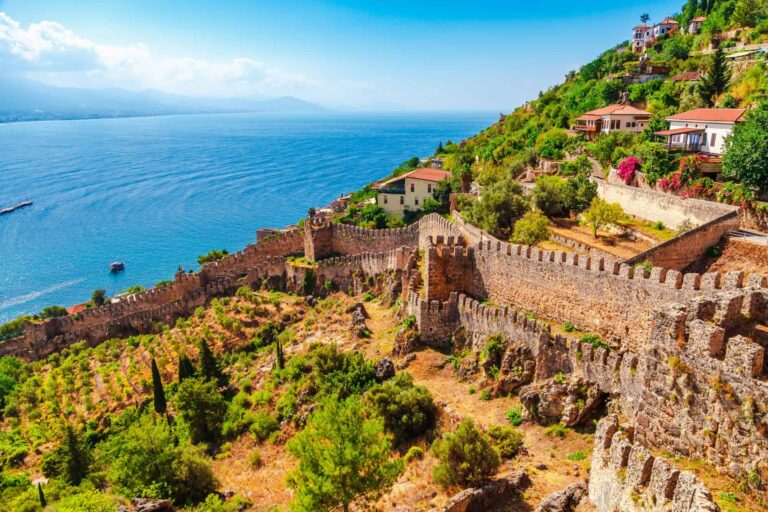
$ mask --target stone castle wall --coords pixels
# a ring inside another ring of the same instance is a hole
[[[649,261],[654,266],[682,271],[703,256],[709,247],[717,245],[725,234],[739,229],[740,222],[737,210],[733,211],[701,225],[681,235],[657,245],[646,251],[626,261],[628,265]]]
[[[626,512],[715,512],[719,510],[706,486],[691,472],[679,470],[662,458],[652,456],[642,445],[633,442],[631,431],[620,431],[616,415],[610,415],[600,421],[597,428],[589,481],[589,497],[598,512],[612,512],[618,510]]]

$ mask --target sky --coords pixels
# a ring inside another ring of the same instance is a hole
[[[647,0],[640,4],[629,0],[553,1],[513,0],[445,0],[441,1],[395,0],[0,0],[0,76],[17,76],[59,86],[86,88],[118,87],[133,90],[153,89],[196,97],[236,97],[265,98],[292,95],[333,108],[384,110],[466,110],[507,112],[551,86],[561,82],[567,72],[582,65],[613,45],[627,40],[642,13],[647,12],[654,21],[678,11],[683,0]]]

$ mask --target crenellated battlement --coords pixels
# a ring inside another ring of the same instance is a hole
[[[664,459],[651,455],[645,447],[633,441],[632,431],[621,431],[617,416],[613,414],[602,419],[597,425],[589,483],[589,497],[598,510],[620,510],[628,512],[645,512],[671,510],[682,512],[714,512],[719,510],[706,486],[691,472],[679,470]]]

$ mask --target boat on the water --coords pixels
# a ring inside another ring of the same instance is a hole
[[[121,262],[114,262],[110,263],[110,270],[112,273],[116,273],[124,270],[125,266],[125,262],[119,261]]]
[[[0,215],[8,214],[16,210],[32,205],[33,203],[32,201],[28,200],[29,201],[24,201],[13,206],[2,209],[0,209]]]

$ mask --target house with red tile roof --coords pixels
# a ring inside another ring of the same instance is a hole
[[[702,16],[697,16],[692,19],[689,23],[687,33],[694,35],[699,33],[702,25],[705,20],[706,22],[706,17]]]
[[[637,53],[641,53],[647,48],[654,44],[659,37],[667,36],[679,30],[679,24],[674,18],[668,17],[652,26],[643,24],[633,28],[632,47],[633,52]]]
[[[732,132],[735,125],[743,120],[746,113],[746,109],[699,108],[665,118],[670,122],[670,128],[655,134],[666,139],[668,150],[678,150],[718,157],[723,154],[725,140]]]
[[[649,112],[639,109],[628,104],[617,103],[606,107],[588,112],[575,119],[574,130],[583,133],[591,139],[602,133],[606,134],[616,131],[623,131],[635,133],[643,132],[651,116]]]
[[[411,211],[416,211],[422,208],[425,200],[432,198],[437,186],[441,182],[450,178],[450,172],[432,168],[420,168],[408,173],[377,184],[373,188],[377,190],[377,204],[388,214],[402,217],[406,210]]]

